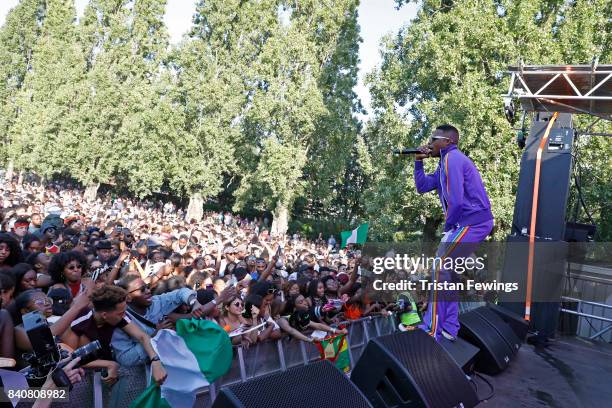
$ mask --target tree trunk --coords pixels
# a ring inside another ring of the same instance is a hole
[[[98,189],[100,185],[100,183],[90,183],[86,188],[84,196],[85,201],[95,201],[96,199]]]
[[[186,221],[189,222],[194,219],[198,222],[202,220],[203,215],[203,211],[204,199],[200,193],[193,193],[190,197],[186,215]]]
[[[14,172],[14,164],[13,160],[10,160],[5,174],[5,180],[9,183],[12,179]]]
[[[22,185],[24,178],[24,173],[25,173],[22,169],[19,173],[17,184],[20,186]]]
[[[276,236],[285,235],[288,230],[289,212],[287,206],[279,203],[275,209],[273,213],[273,220],[271,228],[271,235]]]

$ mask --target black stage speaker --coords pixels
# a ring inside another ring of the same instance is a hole
[[[529,327],[529,323],[521,316],[511,311],[504,307],[491,303],[486,306],[499,316],[503,321],[507,323],[521,342],[525,341],[526,336],[528,332]]]
[[[230,386],[221,390],[211,408],[279,408],[300,406],[322,408],[354,407],[359,408],[371,408],[370,404],[358,388],[341,372],[329,361],[321,361],[307,365],[290,369],[286,371],[256,378],[243,383]]]
[[[559,311],[563,282],[563,274],[567,257],[567,247],[560,245],[566,237],[566,212],[573,161],[572,156],[572,148],[575,135],[572,122],[572,115],[568,113],[561,113],[553,125],[548,138],[543,147],[541,159],[537,216],[534,234],[536,240],[530,326],[545,338],[554,336],[559,318]],[[500,293],[500,301],[507,308],[523,316],[525,315],[525,296],[527,269],[527,245],[514,244],[522,241],[527,243],[530,230],[537,153],[552,114],[547,112],[537,112],[531,126],[525,149],[522,155],[511,232],[508,238],[508,244],[502,274],[502,282],[519,282],[519,291],[511,294]]]
[[[516,336],[514,332],[509,325],[505,322],[494,312],[490,309],[485,306],[473,310],[480,315],[482,319],[486,321],[504,340],[509,347],[514,350],[514,353],[518,352],[521,346],[522,341]]]
[[[458,337],[453,341],[448,340],[442,336],[439,343],[447,352],[456,363],[466,374],[470,374],[474,371],[475,359],[480,350],[468,342]]]
[[[535,236],[551,241],[560,241],[565,239],[566,222],[565,218],[571,175],[572,163],[572,148],[575,132],[572,126],[571,114],[561,113],[553,125],[542,152],[538,200],[537,218]],[[538,113],[534,118],[521,160],[518,186],[516,195],[511,235],[528,235],[530,226],[537,152],[548,125],[551,114],[547,113]]]
[[[459,315],[460,329],[458,335],[480,349],[480,351],[476,357],[476,361],[475,365],[477,370],[490,375],[499,373],[507,368],[515,351],[493,327],[476,311],[474,310]]]
[[[416,330],[387,335],[370,340],[351,374],[351,379],[362,391],[375,408],[412,408],[423,407],[434,408],[473,407],[479,403],[476,393],[461,369],[444,349],[430,336],[422,330]]]
[[[547,241],[543,239],[536,239],[534,246],[531,316],[529,328],[548,338],[553,337],[555,334],[560,312],[560,302],[564,287],[569,248],[566,241]],[[502,276],[503,283],[518,283],[518,290],[507,293],[502,291],[498,293],[499,305],[512,312],[521,316],[525,316],[525,302],[526,298],[529,246],[528,237],[520,236],[509,236],[505,244],[506,246]]]

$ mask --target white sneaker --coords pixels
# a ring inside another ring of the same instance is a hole
[[[456,339],[456,337],[451,335],[451,334],[444,330],[442,330],[442,333],[443,337],[450,341],[455,341]]]

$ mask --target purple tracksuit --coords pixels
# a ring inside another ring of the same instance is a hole
[[[453,144],[442,150],[438,167],[433,174],[424,174],[422,161],[415,161],[414,176],[417,191],[422,194],[436,189],[445,215],[444,234],[436,256],[448,258],[466,257],[475,251],[478,243],[483,241],[492,230],[493,220],[490,203],[479,173],[472,161]],[[458,295],[453,291],[434,291],[431,295],[429,306],[421,327],[440,340],[442,329],[456,337],[459,329],[458,312]],[[435,270],[432,278],[439,282],[446,281],[454,281],[456,276],[452,270]]]

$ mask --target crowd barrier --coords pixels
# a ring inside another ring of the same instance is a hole
[[[248,348],[235,345],[231,368],[227,373],[209,386],[196,391],[196,400],[194,407],[210,407],[220,389],[235,384],[247,381],[253,378],[286,370],[290,368],[310,363],[321,359],[316,345],[285,336],[279,340],[260,343]],[[145,389],[148,375],[143,365],[127,369],[121,368],[120,379],[112,388],[112,392],[102,385],[99,372],[89,372],[84,381],[76,386],[70,394],[70,403],[52,404],[53,407],[70,408],[74,407],[113,408],[128,408],[131,402]],[[397,320],[395,315],[367,317],[352,321],[347,327],[348,350],[351,371],[370,339],[393,333],[397,330]],[[460,312],[462,313],[482,305],[484,302],[460,302]],[[24,407],[29,405],[18,405]]]
[[[232,362],[232,366],[228,372],[209,387],[198,391],[195,407],[210,407],[219,389],[257,377],[286,370],[290,368],[310,363],[320,359],[320,354],[316,346],[311,343],[306,343],[286,336],[281,339],[273,342],[265,342],[249,348],[235,347],[235,357]],[[376,316],[354,320],[347,326],[348,334],[348,350],[351,370],[354,367],[369,340],[381,336],[392,333],[397,330],[396,316]]]
[[[260,343],[248,348],[234,346],[234,356],[230,370],[213,384],[197,391],[194,407],[210,407],[220,389],[238,383],[244,382],[256,377],[286,370],[290,368],[311,363],[321,358],[316,345],[284,336],[281,340]],[[96,408],[127,408],[130,404],[145,388],[147,375],[143,366],[120,370],[120,381],[113,386],[112,396],[107,387],[102,386],[99,372],[89,372],[83,382],[76,385],[70,395],[70,402],[58,404],[54,403],[52,407],[75,408],[91,407]],[[374,316],[351,321],[347,328],[348,350],[351,370],[359,358],[368,341],[373,338],[392,333],[397,330],[395,316]],[[29,403],[20,406],[31,406]]]

